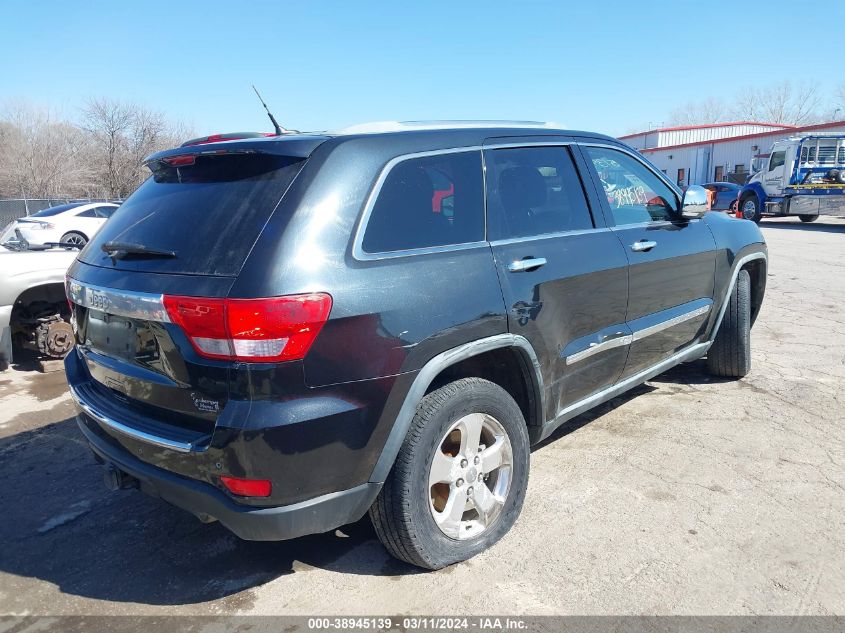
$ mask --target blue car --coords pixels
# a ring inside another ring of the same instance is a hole
[[[712,191],[715,195],[712,203],[711,210],[735,211],[739,193],[741,189],[739,185],[729,182],[714,182],[701,185],[706,189]]]

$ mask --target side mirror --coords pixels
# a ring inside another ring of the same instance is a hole
[[[708,209],[708,197],[706,188],[697,185],[691,185],[685,191],[682,202],[682,217],[686,219],[694,219],[702,217]]]

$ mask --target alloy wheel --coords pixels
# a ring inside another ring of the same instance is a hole
[[[430,510],[438,527],[446,536],[458,540],[465,540],[479,536],[491,527],[500,515],[511,486],[513,463],[512,446],[504,427],[492,416],[480,413],[471,413],[454,422],[439,442],[432,459],[428,481]]]

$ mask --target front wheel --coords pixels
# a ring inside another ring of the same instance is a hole
[[[751,370],[751,345],[750,341],[751,313],[750,274],[745,270],[740,270],[734,287],[731,293],[720,327],[707,355],[707,365],[710,373],[717,376],[739,378],[744,376]]]
[[[426,395],[419,405],[409,431],[389,476],[369,513],[379,539],[392,555],[411,564],[428,569],[438,569],[470,558],[492,546],[511,528],[520,513],[527,484],[529,465],[529,444],[526,424],[518,405],[506,391],[494,383],[478,378],[466,378],[448,384]]]
[[[749,194],[740,201],[743,219],[747,219],[759,224],[762,218],[762,214],[759,201],[756,195],[752,194]]]
[[[819,215],[800,215],[798,216],[801,222],[806,223],[810,223],[815,221],[818,220]]]

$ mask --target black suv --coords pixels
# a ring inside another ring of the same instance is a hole
[[[531,444],[543,440],[565,421],[679,363],[704,357],[715,375],[740,377],[750,368],[749,330],[763,302],[768,252],[756,224],[705,211],[706,193],[694,185],[683,195],[639,154],[610,137],[534,124],[388,125],[338,134],[302,134],[188,146],[155,154],[146,161],[152,176],[118,209],[69,270],[67,289],[78,343],[66,360],[67,381],[80,408],[79,425],[113,488],[136,486],[208,521],[217,520],[243,539],[274,540],[327,531],[369,514],[386,549],[406,562],[432,569],[469,558],[496,542],[516,522],[526,489]]]

